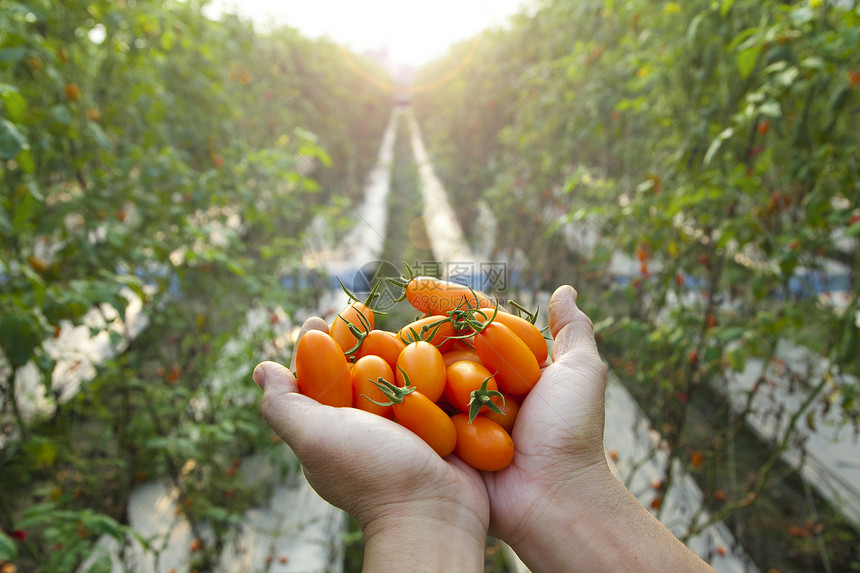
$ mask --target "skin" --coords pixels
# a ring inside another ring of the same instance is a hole
[[[603,449],[604,405],[606,370],[597,350],[591,321],[576,305],[577,293],[571,286],[562,286],[554,293],[549,306],[549,325],[554,341],[552,363],[542,370],[541,378],[522,403],[512,436],[517,449],[512,464],[499,472],[484,474],[492,518],[491,533],[507,542],[532,571],[604,571],[628,569],[639,571],[708,571],[713,570],[684,545],[647,510],[610,472]]]
[[[549,305],[549,324],[555,341],[551,363],[543,369],[540,380],[521,405],[513,435],[516,450],[512,464],[500,472],[478,473],[453,455],[441,459],[420,438],[393,422],[352,408],[329,408],[299,394],[289,369],[268,361],[255,368],[254,378],[263,390],[262,414],[270,426],[295,451],[313,488],[326,500],[352,514],[366,536],[364,571],[482,571],[484,545],[487,532],[508,542],[533,572],[622,570],[651,571],[712,571],[709,567],[651,515],[609,471],[603,449],[604,402],[606,371],[596,348],[591,320],[576,306],[576,290],[564,285],[555,292]],[[310,319],[303,329],[327,327],[321,319]]]
[[[254,379],[263,390],[262,414],[271,427],[295,452],[311,485],[324,499],[351,514],[363,531],[365,541],[364,570],[384,572],[421,571],[449,571],[455,562],[458,572],[482,571],[484,547],[489,521],[489,503],[481,475],[453,455],[442,459],[416,435],[392,421],[357,409],[328,407],[297,393],[296,381],[288,368],[273,362],[264,362],[254,370]],[[319,319],[309,319],[302,329],[325,329],[325,323]]]

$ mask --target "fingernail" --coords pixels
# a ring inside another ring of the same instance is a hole
[[[255,368],[253,372],[253,379],[257,385],[263,388],[266,378],[266,374],[265,370],[262,365],[263,364],[258,364]]]
[[[575,305],[578,294],[575,288],[569,285],[564,285],[559,287],[557,295],[561,298],[562,296],[569,297]]]

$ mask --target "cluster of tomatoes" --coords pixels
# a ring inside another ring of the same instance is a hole
[[[309,331],[300,339],[296,351],[296,374],[299,392],[329,406],[358,408],[394,420],[415,433],[443,457],[453,453],[477,470],[498,471],[511,463],[514,453],[511,433],[521,402],[541,376],[540,366],[547,359],[548,349],[543,333],[534,325],[534,315],[521,316],[501,309],[489,296],[462,285],[430,277],[412,275],[395,282],[404,289],[403,297],[424,316],[404,326],[397,332],[376,329],[372,303],[376,287],[365,302],[354,300],[341,311],[331,323],[329,335],[321,331]]]

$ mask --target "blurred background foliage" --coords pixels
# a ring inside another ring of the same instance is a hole
[[[856,439],[860,426],[860,305],[858,297],[860,206],[860,9],[853,2],[740,0],[674,2],[545,0],[520,13],[510,24],[465,41],[419,72],[416,85],[431,85],[460,65],[463,71],[438,89],[417,92],[412,101],[436,168],[473,243],[484,241],[486,208],[494,215],[494,258],[509,261],[521,274],[517,287],[526,292],[553,290],[557,284],[574,283],[596,327],[606,359],[648,414],[669,453],[698,479],[708,509],[726,520],[760,566],[788,570],[837,570],[858,566],[857,531],[833,509],[822,518],[809,508],[798,475],[778,464],[779,454],[802,439],[800,429],[823,422]],[[778,350],[790,342],[824,367],[783,376],[798,397],[797,407],[772,402],[772,417],[790,428],[762,444],[744,428],[749,417],[762,412],[762,390],[773,383],[771,368],[729,405],[730,380],[754,361],[779,366]],[[655,491],[655,513],[674,476],[669,465]]]
[[[686,1],[541,0],[500,27],[471,38],[419,71],[411,101],[436,168],[470,241],[491,246],[490,258],[510,261],[520,293],[535,293],[569,282],[578,287],[609,364],[646,411],[664,449],[698,480],[705,509],[726,522],[758,565],[786,571],[860,569],[856,525],[815,495],[779,455],[802,441],[802,430],[825,424],[856,437],[860,429],[860,308],[857,281],[860,222],[860,10],[853,1],[697,0]],[[263,356],[279,356],[294,311],[312,307],[321,280],[302,265],[302,246],[315,216],[336,232],[350,223],[344,211],[360,194],[394,101],[385,72],[364,61],[360,67],[380,82],[359,76],[340,46],[284,28],[263,34],[236,17],[206,18],[204,1],[33,0],[0,4],[0,419],[0,562],[13,557],[23,570],[75,571],[101,534],[126,539],[128,496],[137,483],[164,478],[178,491],[181,510],[195,529],[205,522],[214,532],[196,552],[195,567],[210,567],[242,511],[261,496],[237,474],[243,456],[265,448],[271,437],[261,420],[249,368]],[[62,359],[62,341],[78,330],[106,333],[121,353],[98,364],[90,382]],[[745,429],[778,377],[790,379],[796,405],[769,404],[787,430],[764,441]],[[804,349],[824,366],[777,376],[785,344]],[[731,381],[753,363],[771,365],[733,401]],[[654,513],[676,477],[669,463],[654,490]],[[115,319],[139,305],[142,329]]]
[[[179,506],[195,529],[205,521],[215,532],[196,553],[195,564],[205,570],[243,509],[262,494],[236,476],[241,457],[269,444],[270,433],[262,422],[250,368],[262,356],[282,353],[286,325],[295,309],[314,305],[313,276],[283,289],[284,278],[301,276],[301,254],[308,221],[320,214],[334,230],[344,225],[343,209],[360,195],[394,99],[354,72],[339,45],[305,38],[289,27],[262,34],[232,15],[216,21],[204,16],[205,2],[74,0],[0,2],[0,409],[4,435],[0,450],[0,562],[15,557],[20,570],[75,571],[102,533],[125,540],[129,492],[140,482],[166,478],[179,494]],[[98,363],[91,381],[81,385],[83,361],[61,370],[62,340],[77,329],[109,332],[110,344],[125,351]],[[137,332],[123,318],[127,307],[140,309]],[[365,74],[388,77],[382,70],[364,62]]]

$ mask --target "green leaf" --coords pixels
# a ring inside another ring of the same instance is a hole
[[[845,233],[846,236],[856,236],[860,235],[860,220],[846,228]]]
[[[9,119],[14,122],[20,122],[24,120],[26,116],[27,106],[26,98],[14,87],[6,85],[0,85],[0,97]]]
[[[752,46],[740,52],[737,57],[738,69],[740,74],[743,79],[747,79],[754,69],[758,59],[758,56],[761,50],[760,46]]]
[[[848,98],[851,89],[846,86],[842,86],[839,90],[837,90],[830,102],[830,106],[833,111],[836,112],[840,111],[844,106]]]
[[[758,111],[763,115],[769,117],[774,118],[778,118],[782,116],[782,111],[781,107],[779,103],[775,101],[768,101],[759,107]]]
[[[14,159],[23,149],[27,148],[27,140],[14,124],[8,120],[4,119],[0,121],[0,158],[5,159]]]
[[[40,203],[38,198],[31,193],[24,193],[21,197],[14,209],[12,222],[14,231],[18,233],[25,231],[33,223]]]
[[[67,125],[71,124],[72,120],[72,116],[69,110],[66,106],[62,105],[56,105],[51,108],[50,114],[55,121],[62,125]]]
[[[109,555],[103,553],[99,558],[95,560],[87,570],[87,573],[110,573],[112,570],[112,563]]]
[[[23,60],[27,55],[29,49],[25,46],[16,46],[14,47],[7,48],[0,50],[0,62],[17,62]]]
[[[88,128],[90,131],[97,144],[101,147],[108,150],[112,148],[113,144],[110,139],[100,126],[97,123],[91,122],[88,124]]]
[[[56,445],[47,439],[40,438],[28,444],[30,453],[34,456],[37,469],[44,469],[53,466],[56,461],[58,455],[58,451]]]
[[[117,521],[107,515],[99,514],[95,514],[85,519],[85,524],[95,532],[97,533],[106,534],[121,542],[124,538],[123,529]]]
[[[739,347],[733,347],[727,354],[726,358],[729,365],[734,371],[739,373],[743,371],[745,367],[745,356],[743,350]]]
[[[725,17],[735,2],[735,0],[723,0],[722,4],[720,8],[720,16]]]
[[[33,158],[32,151],[28,148],[20,151],[16,159],[20,167],[26,174],[31,175],[35,172],[35,164]]]
[[[706,153],[703,161],[704,165],[708,165],[719,150],[725,140],[731,138],[734,132],[732,128],[727,128],[716,137],[709,147]]]
[[[32,357],[39,343],[39,339],[31,315],[15,307],[12,311],[6,311],[0,319],[0,345],[11,365],[15,368],[23,367]]]
[[[0,562],[5,561],[9,561],[13,559],[17,556],[17,546],[12,538],[2,531],[0,531]]]

